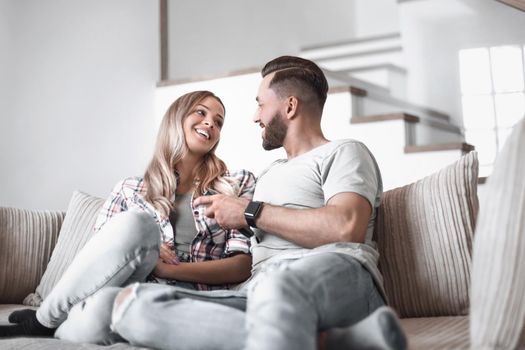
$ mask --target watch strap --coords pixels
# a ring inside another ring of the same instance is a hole
[[[256,220],[258,217],[260,213],[262,206],[263,203],[258,201],[251,201],[248,205],[244,213],[245,219],[247,223],[250,227],[252,227],[256,228]]]

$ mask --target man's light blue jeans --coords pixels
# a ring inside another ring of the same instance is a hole
[[[326,252],[297,259],[266,264],[244,290],[199,292],[171,286],[152,284],[135,284],[127,290],[132,292],[118,305],[114,305],[111,329],[133,345],[164,349],[276,349],[299,350],[316,349],[318,332],[332,328],[349,326],[363,319],[384,303],[369,273],[358,261],[346,254]],[[85,327],[85,319],[98,318],[99,323],[108,313],[93,312],[89,307],[79,311],[76,317],[64,323],[62,336],[67,339],[69,334],[89,334],[90,330]],[[102,291],[93,297],[92,305],[110,305],[116,293]]]

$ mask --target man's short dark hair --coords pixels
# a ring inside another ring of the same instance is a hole
[[[268,62],[263,68],[261,73],[263,77],[276,72],[269,85],[276,93],[279,97],[295,96],[303,103],[317,107],[322,111],[327,97],[328,85],[326,78],[322,70],[313,62],[309,60],[292,56],[282,56]]]

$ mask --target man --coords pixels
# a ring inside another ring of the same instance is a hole
[[[377,268],[378,254],[372,242],[373,227],[382,191],[381,176],[374,158],[363,144],[352,140],[329,141],[323,135],[320,124],[328,87],[324,74],[312,61],[284,55],[271,61],[262,70],[263,77],[256,99],[259,106],[253,120],[262,127],[263,148],[267,150],[282,147],[287,151],[287,159],[275,162],[258,177],[253,201],[222,195],[200,197],[195,200],[196,205],[205,206],[205,215],[215,218],[218,224],[226,228],[245,229],[250,226],[254,229],[252,277],[240,291],[211,295],[208,301],[203,293],[191,300],[186,298],[190,293],[159,286],[137,286],[125,289],[117,299],[113,319],[113,328],[134,344],[166,348],[180,348],[255,349],[314,349],[318,347],[337,348],[405,349],[406,341],[394,313],[385,307],[381,276]],[[170,315],[183,315],[184,321],[171,323],[169,335],[159,331],[155,336],[161,340],[154,341],[131,322],[141,317],[153,322],[155,318],[164,319]],[[247,309],[243,312],[243,298],[247,293]]]

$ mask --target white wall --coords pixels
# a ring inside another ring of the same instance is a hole
[[[355,22],[354,26],[355,30],[354,35],[358,38],[381,35],[384,34],[396,33],[400,31],[398,9],[398,0],[354,0],[355,6]]]
[[[169,15],[170,77],[174,79],[219,74],[244,68],[261,66],[270,59],[283,54],[298,54],[300,47],[317,44],[350,39],[354,36],[354,2],[346,0],[268,0],[264,1],[254,0],[224,0],[220,1],[198,0],[170,0],[169,5]]]
[[[6,104],[8,100],[8,87],[1,82],[7,81],[9,72],[10,62],[9,58],[10,54],[8,49],[10,41],[10,26],[9,15],[11,2],[8,0],[0,0],[0,112],[0,159],[8,145],[5,142],[6,137],[5,118],[2,116],[9,114]],[[4,169],[0,162],[0,169]]]
[[[447,112],[454,118],[457,124],[462,125],[459,74],[458,52],[460,49],[511,44],[525,44],[525,13],[491,0],[420,0],[400,3],[400,22],[406,63],[409,73],[407,92],[409,100]]]
[[[158,2],[150,0],[46,0],[0,0],[0,13],[11,21],[5,22],[0,17],[1,29],[8,23],[9,41],[0,35],[0,51],[9,53],[9,77],[0,81],[0,91],[8,91],[7,97],[0,106],[1,165],[0,182],[0,205],[41,209],[65,209],[72,191],[78,189],[103,197],[107,195],[116,181],[123,177],[142,173],[151,154],[156,130],[154,114],[154,95],[158,72]]]

